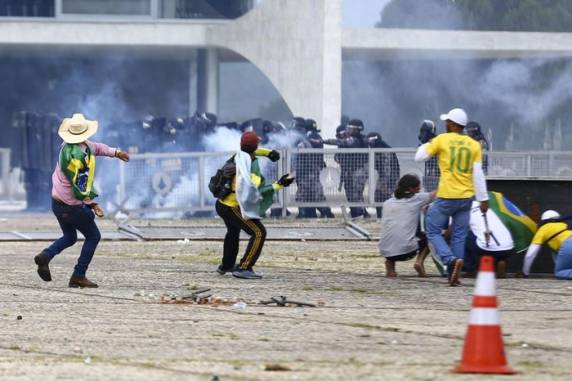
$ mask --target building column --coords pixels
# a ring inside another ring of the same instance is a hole
[[[206,90],[206,111],[211,113],[218,114],[218,106],[219,84],[219,67],[218,50],[215,48],[208,48],[206,54],[206,73],[207,77]]]
[[[188,104],[188,116],[193,115],[198,109],[198,99],[199,95],[198,88],[198,79],[199,75],[198,68],[198,51],[194,50],[191,54],[188,67],[189,71],[189,75],[188,77],[189,81]]]
[[[209,48],[207,49],[199,49],[197,56],[197,104],[196,111],[203,112],[211,112],[217,114],[218,110],[219,69],[218,54],[218,50],[215,48]]]
[[[264,1],[251,11],[233,22],[212,28],[207,36],[209,44],[230,49],[240,54],[259,68],[268,78],[279,92],[294,115],[315,119],[326,137],[333,137],[340,120],[341,112],[342,33],[341,16],[341,0],[288,0],[286,1]],[[260,43],[262,35],[265,43]]]

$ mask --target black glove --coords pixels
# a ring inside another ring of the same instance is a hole
[[[293,183],[295,179],[294,177],[289,177],[289,174],[285,174],[287,175],[284,175],[276,182],[280,185],[287,187]]]
[[[280,153],[278,151],[274,150],[272,150],[268,155],[267,157],[273,162],[275,162],[279,160],[280,158]]]

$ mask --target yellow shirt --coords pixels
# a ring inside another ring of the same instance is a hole
[[[567,224],[563,222],[552,222],[544,225],[539,228],[533,237],[532,244],[542,245],[546,243],[552,251],[558,252],[565,240],[572,236],[572,231],[570,230],[562,231],[568,228]],[[554,236],[554,238],[547,242],[548,238],[553,237]],[[563,232],[555,236],[558,232],[559,232]]]
[[[438,162],[441,175],[438,186],[437,197],[449,199],[461,199],[473,197],[475,193],[473,182],[473,164],[482,162],[482,153],[480,144],[469,136],[456,133],[445,133],[439,135],[427,143],[426,150],[430,156],[438,155]]]

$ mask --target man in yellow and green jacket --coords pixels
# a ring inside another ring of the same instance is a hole
[[[216,209],[219,216],[224,220],[227,230],[224,241],[222,264],[217,268],[217,272],[222,275],[231,271],[234,277],[245,279],[258,279],[263,277],[253,271],[253,267],[260,255],[266,238],[266,230],[261,221],[266,211],[272,204],[274,192],[290,185],[295,180],[287,175],[282,176],[278,181],[271,184],[265,184],[265,180],[260,170],[257,156],[265,156],[274,161],[278,160],[281,155],[276,151],[258,148],[260,138],[252,131],[246,131],[241,137],[241,150],[233,157],[234,165],[225,166],[226,177],[231,178],[231,193],[217,200]],[[241,230],[246,232],[250,237],[245,253],[237,266],[235,265],[239,248],[239,238]]]

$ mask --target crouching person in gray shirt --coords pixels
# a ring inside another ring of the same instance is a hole
[[[385,258],[386,277],[396,277],[395,262],[408,260],[417,256],[414,268],[420,277],[425,277],[426,275],[423,263],[429,251],[425,234],[420,230],[419,223],[421,210],[433,200],[435,193],[420,192],[420,179],[415,175],[406,173],[399,181],[393,197],[384,202],[381,223],[381,236],[378,246],[380,252]]]

